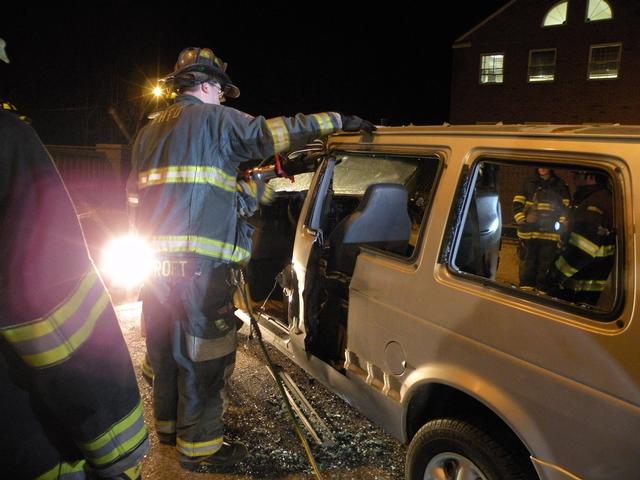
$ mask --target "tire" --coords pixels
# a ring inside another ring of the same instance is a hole
[[[526,476],[514,458],[497,442],[487,433],[470,423],[456,419],[435,419],[425,424],[416,434],[410,443],[407,453],[405,471],[407,480],[452,480],[458,478],[484,480],[525,480]]]

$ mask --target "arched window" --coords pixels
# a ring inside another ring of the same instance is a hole
[[[586,20],[588,22],[607,20],[613,19],[613,12],[610,6],[606,0],[589,0],[588,2]]]
[[[543,21],[543,26],[548,26],[561,25],[566,23],[567,16],[568,0],[564,0],[556,4],[550,8],[545,17]]]

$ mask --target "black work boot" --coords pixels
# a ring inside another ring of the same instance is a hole
[[[207,472],[225,472],[230,470],[249,453],[245,445],[239,442],[223,442],[221,448],[214,454],[202,457],[191,457],[184,455],[180,455],[180,462],[182,467],[191,471],[204,473]]]

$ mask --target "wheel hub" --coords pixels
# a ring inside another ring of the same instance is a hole
[[[450,452],[443,452],[433,457],[429,462],[425,469],[424,480],[488,480],[479,468],[469,459],[456,453]]]

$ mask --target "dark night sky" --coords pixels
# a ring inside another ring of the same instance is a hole
[[[106,110],[113,104],[131,133],[151,109],[143,86],[170,71],[180,50],[187,46],[207,46],[229,64],[228,73],[241,90],[241,97],[227,104],[255,115],[271,116],[334,110],[357,114],[375,122],[428,124],[446,122],[448,113],[452,42],[507,2],[508,0],[388,2],[376,7],[373,2],[350,2],[350,14],[339,10],[347,2],[236,2],[177,2],[168,8],[161,2],[51,2],[39,8],[29,1],[17,14],[5,15],[0,36],[6,40],[10,64],[0,63],[0,97],[10,100],[29,116],[45,144],[127,143]]]

